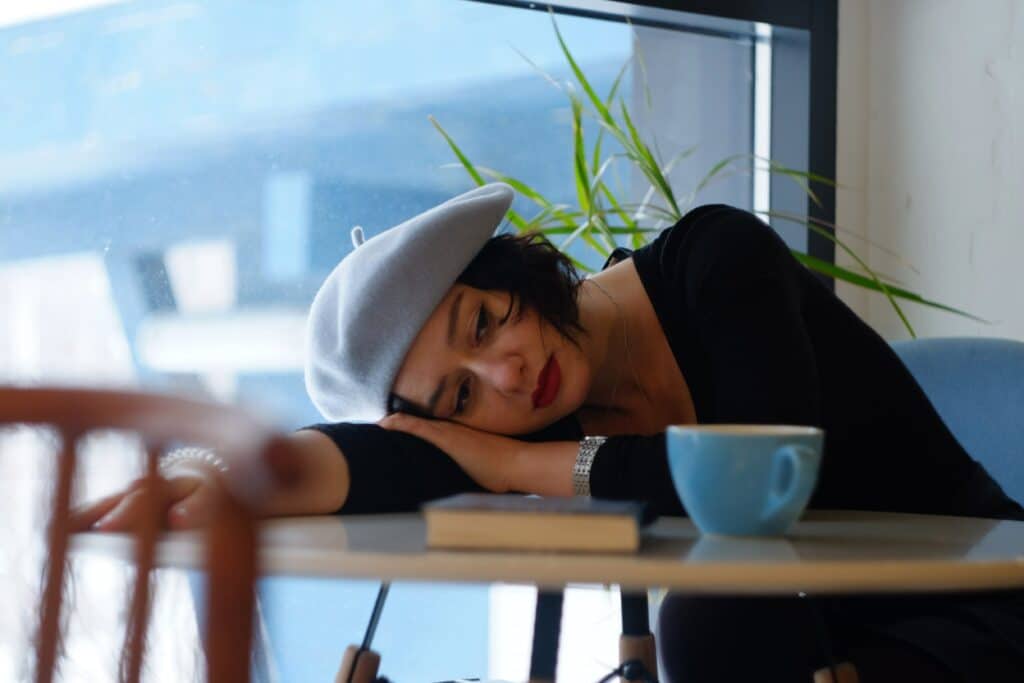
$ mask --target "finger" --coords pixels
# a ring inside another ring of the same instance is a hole
[[[203,526],[208,523],[212,516],[214,499],[214,487],[209,485],[203,485],[195,488],[188,496],[168,508],[166,515],[167,527],[173,530],[191,529]]]
[[[84,531],[90,528],[101,518],[108,514],[122,499],[126,495],[126,491],[120,491],[99,500],[72,510],[69,516],[69,525],[72,532]]]
[[[92,525],[93,529],[101,531],[129,531],[139,522],[144,511],[145,489],[137,489],[125,493],[113,508]]]
[[[146,478],[140,478],[129,485],[125,490],[96,502],[82,510],[80,524],[77,528],[89,528],[105,531],[123,531],[130,530],[148,514],[145,497],[148,488]],[[165,480],[161,479],[157,481],[155,494],[158,498],[157,503],[161,518],[165,516],[165,509],[174,502],[184,500],[200,486],[200,478],[192,476],[181,476]]]
[[[416,435],[420,435],[423,431],[424,423],[430,422],[413,416],[402,413],[393,413],[379,420],[378,425],[389,430],[402,431]]]
[[[401,413],[391,413],[377,421],[378,426],[388,429],[394,428],[401,420],[405,416]]]
[[[390,430],[403,432],[424,440],[442,450],[447,450],[453,445],[450,439],[451,432],[445,431],[446,423],[436,420],[430,420],[396,413],[385,427]]]

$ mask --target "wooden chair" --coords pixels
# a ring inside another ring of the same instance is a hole
[[[204,560],[209,577],[204,640],[208,681],[248,683],[257,568],[256,510],[272,486],[285,486],[298,478],[286,443],[260,422],[239,409],[194,400],[154,394],[81,389],[0,387],[0,425],[17,424],[45,425],[56,430],[61,436],[51,517],[47,532],[47,552],[36,644],[36,681],[47,683],[53,680],[60,637],[61,608],[69,543],[69,514],[79,441],[91,431],[112,429],[128,431],[140,436],[147,453],[145,504],[151,513],[136,532],[134,553],[137,570],[131,597],[122,657],[122,677],[131,683],[138,682],[144,656],[145,634],[148,620],[154,552],[161,525],[159,504],[154,494],[159,475],[158,458],[169,445],[186,443],[214,448],[230,467],[231,477],[225,477],[216,498],[212,520],[205,533]]]

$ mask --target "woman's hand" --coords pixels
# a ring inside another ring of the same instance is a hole
[[[289,482],[282,481],[269,493],[255,512],[261,516],[312,515],[334,513],[344,505],[349,491],[349,470],[344,454],[326,435],[312,430],[302,430],[283,436],[277,456],[287,458]],[[185,458],[171,465],[157,485],[158,507],[161,513],[161,526],[172,530],[202,527],[212,520],[215,502],[225,479],[235,475],[233,469],[223,473],[213,465],[202,460]],[[134,529],[144,517],[144,479],[139,479],[118,493],[75,509],[71,516],[71,530],[127,531]]]
[[[217,468],[199,463],[191,463],[167,473],[166,479],[159,479],[157,493],[162,527],[172,529],[183,529],[199,527],[207,522],[211,514],[215,488],[220,486]],[[144,498],[146,479],[138,479],[122,491],[76,509],[71,512],[70,527],[72,531],[98,530],[103,531],[132,531],[140,524],[146,511]]]
[[[454,422],[421,418],[402,413],[392,413],[379,421],[378,425],[390,430],[405,432],[426,440],[447,454],[479,485],[490,491],[503,493],[512,489],[512,473],[525,444],[518,440],[477,430]]]

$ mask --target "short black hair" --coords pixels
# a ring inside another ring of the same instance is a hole
[[[519,234],[499,234],[489,239],[457,278],[456,282],[481,290],[506,292],[512,296],[512,305],[521,313],[527,310],[532,310],[578,347],[577,335],[585,332],[579,320],[578,292],[582,278],[568,257],[557,249],[542,233],[532,231]],[[427,417],[421,407],[391,392],[388,399],[387,411],[407,413]]]
[[[509,293],[520,310],[533,310],[562,334],[576,343],[576,336],[584,330],[579,322],[578,289],[582,280],[569,258],[559,250],[540,232],[529,232],[521,234],[502,234],[490,238],[455,281],[480,290],[495,290]]]

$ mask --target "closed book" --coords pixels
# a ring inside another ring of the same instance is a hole
[[[433,548],[464,549],[502,549],[601,552],[634,552],[640,547],[640,528],[652,519],[644,503],[633,501],[616,501],[579,497],[542,497],[507,494],[488,494],[466,493],[433,501],[423,505],[427,534],[427,546]]]

